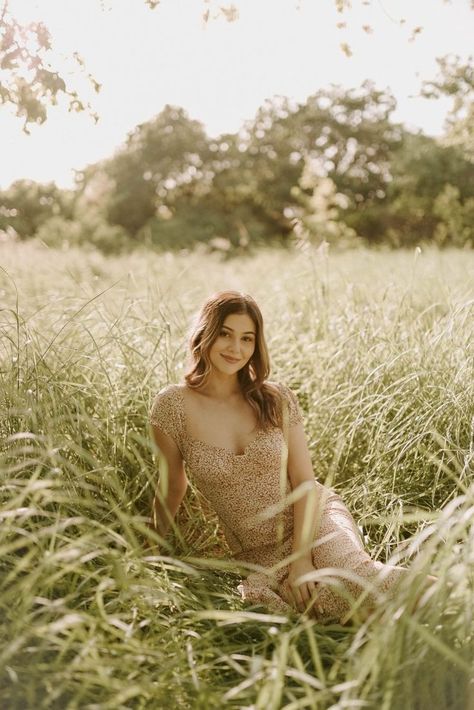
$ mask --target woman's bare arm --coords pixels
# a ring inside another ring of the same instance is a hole
[[[172,438],[163,432],[157,426],[152,426],[153,437],[160,451],[160,474],[152,506],[152,514],[151,527],[161,535],[165,537],[173,520],[187,489],[188,482],[184,467],[183,459],[178,447]]]
[[[288,473],[293,491],[300,488],[301,496],[294,502],[294,524],[293,551],[298,553],[300,558],[305,558],[311,561],[311,545],[315,537],[319,519],[318,512],[318,503],[321,504],[318,494],[318,485],[315,478],[303,424],[299,423],[291,428],[288,437]]]

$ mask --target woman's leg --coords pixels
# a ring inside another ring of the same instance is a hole
[[[321,504],[319,508],[319,522],[312,554],[313,566],[321,572],[313,612],[316,617],[344,619],[357,599],[360,603],[361,616],[366,616],[376,605],[381,592],[393,595],[396,587],[408,570],[404,567],[389,565],[373,560],[364,548],[362,540],[353,518],[340,496],[329,489],[319,484],[321,489]]]

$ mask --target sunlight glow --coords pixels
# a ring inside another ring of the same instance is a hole
[[[74,169],[109,156],[124,140],[128,131],[159,113],[166,103],[183,106],[192,118],[202,121],[211,136],[237,131],[244,121],[251,118],[266,99],[280,94],[299,101],[332,82],[353,88],[369,77],[381,88],[390,87],[399,104],[393,118],[433,135],[440,134],[449,101],[430,102],[416,97],[422,79],[436,75],[435,57],[452,52],[466,57],[472,49],[474,14],[462,0],[450,6],[439,1],[433,13],[433,0],[417,0],[417,4],[392,0],[376,3],[354,2],[352,10],[338,14],[334,0],[285,0],[276,4],[273,0],[235,0],[240,19],[229,24],[222,16],[211,20],[203,22],[204,0],[164,0],[152,11],[144,1],[54,0],[11,0],[10,8],[22,23],[41,20],[50,28],[54,46],[53,63],[100,116],[97,126],[89,113],[69,113],[65,102],[50,110],[47,124],[33,128],[31,137],[23,135],[21,121],[5,105],[0,112],[0,187],[6,187],[14,178],[27,177],[41,181],[54,180],[62,186],[72,185]],[[75,50],[84,59],[86,70],[82,75],[71,57]],[[103,87],[96,95],[86,74],[90,73]],[[340,47],[347,42],[353,55],[349,58]],[[417,27],[423,27],[414,41],[409,41]]]

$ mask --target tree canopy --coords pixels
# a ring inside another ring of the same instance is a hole
[[[429,99],[449,95],[453,101],[442,140],[409,131],[391,119],[396,103],[391,91],[378,89],[368,80],[357,88],[347,89],[337,86],[321,89],[300,104],[281,95],[265,101],[254,116],[237,132],[210,139],[202,125],[177,106],[166,106],[157,116],[132,130],[123,146],[112,156],[78,172],[76,189],[71,192],[21,179],[0,194],[0,229],[23,240],[36,236],[51,244],[93,244],[110,253],[137,244],[179,249],[200,242],[242,249],[257,243],[289,242],[297,235],[320,242],[353,243],[360,239],[370,244],[410,245],[425,241],[444,245],[474,246],[474,60],[451,55],[438,59],[439,75],[422,85],[421,95]],[[23,27],[11,14],[6,0],[0,18],[0,102],[13,105],[26,126],[46,121],[48,108],[62,97],[69,102],[70,111],[88,108],[50,62],[51,36],[42,22]],[[239,18],[235,6],[222,6],[203,0],[203,17],[208,22],[221,12],[229,22]],[[330,0],[343,12],[350,6],[347,0]],[[74,54],[77,64],[86,72],[82,59]],[[151,9],[160,4],[155,0],[147,0]],[[97,91],[101,88],[89,77]]]
[[[467,156],[474,162],[474,57],[470,56],[467,60],[463,61],[455,54],[436,59],[440,70],[437,76],[434,80],[423,82],[422,95],[428,98],[438,98],[442,96],[452,97],[452,106],[446,121],[446,134],[443,140],[446,144],[460,146]]]
[[[92,113],[90,105],[81,100],[77,92],[69,87],[65,78],[51,63],[52,38],[48,29],[43,22],[36,22],[25,25],[20,24],[10,13],[8,0],[4,0],[0,18],[0,104],[14,106],[18,117],[23,119],[24,129],[27,133],[29,124],[42,123],[47,119],[48,107],[56,104],[61,96],[67,99],[70,110],[81,111],[88,109]],[[77,53],[73,52],[73,60],[78,67],[83,68],[85,63]],[[97,92],[100,86],[90,74],[88,78]]]
[[[21,239],[38,236],[49,244],[93,244],[108,252],[143,244],[163,248],[189,248],[199,242],[225,249],[246,249],[257,244],[290,243],[295,237],[338,244],[365,243],[405,246],[426,242],[474,246],[474,163],[461,145],[444,143],[422,134],[411,132],[392,120],[396,99],[389,93],[365,81],[359,88],[346,90],[338,86],[322,89],[300,104],[280,95],[264,102],[252,120],[246,122],[238,132],[211,139],[200,124],[179,107],[167,105],[156,117],[136,127],[116,154],[78,173],[75,191],[61,191],[53,185],[38,185],[29,181],[18,181],[0,195],[0,229],[13,231]]]

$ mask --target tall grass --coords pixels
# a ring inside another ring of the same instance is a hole
[[[309,249],[294,252],[264,251],[249,258],[225,261],[198,253],[156,256],[141,254],[109,259],[81,251],[55,252],[29,244],[3,247],[0,256],[0,378],[0,702],[1,708],[287,708],[464,709],[473,707],[474,610],[473,357],[474,255],[468,252],[380,253],[360,251],[334,255]],[[273,614],[263,607],[243,605],[236,591],[240,573],[231,565],[215,516],[192,483],[161,556],[144,551],[145,524],[158,467],[147,426],[147,413],[153,392],[182,376],[189,320],[209,291],[230,287],[251,292],[262,306],[273,366],[272,377],[292,385],[304,410],[316,477],[338,490],[359,523],[372,557],[409,565],[411,570],[396,599],[387,601],[365,622],[350,626],[320,625],[305,616]],[[414,598],[427,571],[439,578],[414,611]]]

